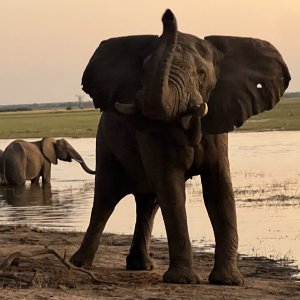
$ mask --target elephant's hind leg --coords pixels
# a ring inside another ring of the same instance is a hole
[[[149,252],[150,242],[154,219],[159,206],[154,194],[135,194],[136,208],[136,221],[134,234],[129,254],[126,260],[126,268],[129,270],[150,270],[154,267],[151,258],[150,260]]]
[[[40,176],[37,177],[31,180],[31,184],[33,184],[38,185],[39,183],[39,178]]]

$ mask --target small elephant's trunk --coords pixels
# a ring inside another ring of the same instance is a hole
[[[80,163],[80,164],[84,171],[95,176],[96,172],[92,170],[87,166],[85,162],[81,156],[66,140],[62,139],[61,140],[57,140],[57,144],[62,144],[65,149],[67,150],[68,156],[68,161],[71,161],[71,159],[75,160],[76,162]],[[65,160],[64,158],[63,160]]]
[[[81,156],[78,155],[77,157],[71,157],[80,164],[84,171],[90,174],[95,175],[96,173],[96,171],[91,170],[86,164],[84,160],[83,160]]]
[[[84,171],[90,174],[95,175],[96,173],[96,171],[90,169],[83,160],[82,161],[78,161],[82,167]]]

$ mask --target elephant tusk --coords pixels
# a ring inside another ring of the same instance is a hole
[[[208,107],[207,103],[203,103],[202,107],[203,106],[204,106],[202,116],[205,116],[208,112]]]
[[[124,103],[116,102],[114,105],[115,108],[119,113],[124,114],[133,114],[137,111],[136,106],[134,103]]]
[[[196,114],[200,117],[201,117],[205,116],[208,112],[208,107],[207,103],[203,103],[196,105],[191,108],[189,112],[195,114]]]

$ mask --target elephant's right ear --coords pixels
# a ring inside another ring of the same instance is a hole
[[[44,137],[41,142],[42,146],[42,151],[44,155],[51,163],[56,164],[58,163],[56,154],[55,150],[54,145],[56,142],[56,140],[52,138],[46,137]]]
[[[130,103],[134,102],[137,91],[141,88],[141,83],[143,68],[143,61],[149,54],[153,52],[158,38],[153,35],[145,35],[141,36],[132,36],[113,38],[102,42],[91,58],[84,72],[82,79],[82,88],[93,100],[95,107],[103,110],[114,109],[114,104],[117,100],[123,103]]]
[[[216,134],[231,131],[236,127],[240,126],[251,116],[273,108],[280,99],[288,85],[291,78],[288,69],[279,52],[269,43],[259,39],[225,36],[210,36],[205,38],[215,49],[218,59],[216,66],[218,77],[217,83],[209,98],[208,105],[208,114],[202,120],[202,132],[206,134]]]

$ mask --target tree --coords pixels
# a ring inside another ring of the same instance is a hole
[[[83,108],[82,105],[84,97],[84,95],[78,94],[76,94],[75,97],[77,98],[78,106],[81,110]]]

